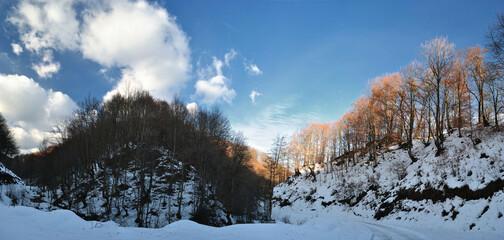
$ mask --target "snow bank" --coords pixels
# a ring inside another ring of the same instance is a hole
[[[152,229],[128,227],[120,227],[113,222],[102,223],[94,221],[84,221],[72,212],[67,210],[60,210],[49,212],[40,211],[33,208],[20,206],[12,207],[0,205],[0,240],[12,240],[16,239],[33,240],[47,239],[58,240],[63,239],[86,240],[93,239],[97,240],[106,239],[252,239],[301,239],[305,240],[310,237],[317,239],[346,239],[353,238],[366,239],[372,236],[372,231],[359,231],[355,227],[341,221],[336,227],[334,222],[323,224],[299,226],[281,223],[275,224],[240,224],[219,228],[202,225],[188,220],[182,220],[168,225],[159,229]]]
[[[392,225],[382,225],[372,222],[363,221],[351,216],[323,214],[307,221],[300,225],[279,223],[273,224],[240,224],[219,228],[202,225],[188,220],[177,221],[162,228],[156,229],[129,227],[121,227],[112,221],[103,223],[94,221],[84,221],[72,212],[67,210],[60,210],[49,212],[44,212],[33,208],[20,206],[8,207],[0,203],[0,240],[38,240],[42,239],[61,240],[73,239],[78,240],[87,240],[92,239],[96,240],[109,239],[135,240],[140,239],[148,240],[165,239],[179,240],[186,239],[213,239],[276,240],[287,239],[291,240],[322,239],[342,240],[353,239],[457,239],[461,240],[478,239],[499,239],[503,235],[493,232],[484,235],[474,232],[469,233],[426,229],[419,227],[409,229]]]

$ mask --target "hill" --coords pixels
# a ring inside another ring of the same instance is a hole
[[[110,100],[102,103],[95,99],[88,99],[82,103],[80,109],[65,123],[60,132],[54,139],[47,139],[45,149],[39,153],[19,156],[15,159],[8,159],[3,163],[32,186],[37,187],[30,205],[46,210],[61,209],[71,210],[86,220],[115,221],[123,226],[160,227],[177,220],[191,219],[200,223],[217,226],[265,219],[262,208],[266,192],[266,180],[254,171],[250,164],[253,160],[241,134],[233,132],[227,119],[217,108],[189,113],[183,103],[176,99],[170,103],[152,98],[147,92],[136,92],[127,97],[116,95]]]
[[[407,150],[396,144],[380,150],[378,154],[378,165],[374,167],[369,163],[367,154],[357,155],[355,164],[347,168],[343,165],[337,166],[334,161],[331,168],[321,168],[313,175],[307,173],[291,177],[276,187],[274,191],[275,202],[274,217],[278,220],[293,222],[303,222],[324,214],[357,216],[361,219],[377,220],[377,223],[397,224],[407,226],[421,226],[434,229],[450,229],[457,231],[503,232],[504,218],[504,133],[494,131],[491,127],[476,130],[464,129],[462,138],[454,134],[446,136],[445,151],[437,157],[434,144],[425,145],[415,140],[412,152],[419,160],[412,163]]]

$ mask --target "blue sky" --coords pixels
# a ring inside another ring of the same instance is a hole
[[[110,92],[119,91],[125,82],[137,83],[159,98],[170,99],[175,94],[179,94],[186,103],[195,103],[200,109],[217,103],[229,118],[234,129],[244,132],[251,146],[267,151],[275,134],[291,134],[308,121],[329,122],[338,119],[365,90],[368,82],[375,77],[398,70],[417,58],[420,44],[437,36],[445,36],[459,48],[485,43],[484,35],[497,13],[504,11],[504,2],[500,1],[205,1],[133,1],[108,0],[89,2],[75,0],[39,1],[23,0],[0,3],[1,28],[0,39],[0,110],[14,130],[19,145],[25,152],[37,148],[42,138],[51,135],[52,126],[71,113],[73,108],[88,95],[102,98]],[[19,45],[23,51],[15,54],[12,43]],[[256,91],[255,102],[250,97],[252,91]]]

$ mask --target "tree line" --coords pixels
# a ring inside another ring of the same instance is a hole
[[[45,140],[41,151],[35,154],[21,155],[14,160],[6,161],[6,165],[29,184],[38,186],[53,196],[52,204],[73,210],[77,209],[76,205],[85,205],[92,189],[100,188],[100,195],[105,201],[101,207],[107,211],[101,216],[97,216],[101,220],[110,219],[111,213],[128,216],[128,208],[124,207],[126,192],[135,185],[133,195],[137,226],[146,227],[155,226],[151,220],[157,213],[152,203],[153,190],[160,187],[152,180],[168,171],[172,173],[164,180],[161,194],[167,195],[170,201],[175,201],[178,206],[168,218],[180,219],[184,189],[191,167],[195,168],[199,177],[196,189],[191,189],[193,196],[193,219],[201,223],[214,224],[209,219],[217,211],[213,197],[223,204],[229,224],[233,216],[248,221],[262,218],[261,200],[265,199],[267,180],[253,171],[251,164],[251,153],[242,134],[233,132],[228,120],[217,107],[189,112],[180,99],[176,98],[171,102],[154,99],[147,91],[138,91],[125,94],[118,94],[103,103],[95,98],[88,97],[80,105],[75,114],[59,127],[56,136]],[[168,159],[162,158],[163,153],[168,154]]]
[[[445,37],[437,37],[420,45],[420,59],[413,61],[395,73],[390,73],[376,78],[369,83],[365,95],[360,97],[342,117],[333,123],[309,123],[294,134],[291,139],[285,164],[291,166],[296,172],[305,167],[312,172],[317,164],[324,164],[331,168],[334,164],[347,166],[351,163],[355,164],[357,154],[367,154],[369,161],[376,166],[378,159],[377,153],[380,148],[392,143],[401,143],[401,146],[407,148],[409,156],[413,162],[418,158],[411,152],[413,139],[421,140],[425,145],[434,142],[437,156],[444,151],[445,133],[462,135],[461,128],[473,125],[473,116],[478,124],[485,127],[491,126],[500,131],[500,118],[504,105],[504,14],[500,14],[490,27],[486,37],[487,41],[486,48],[479,46],[468,47],[457,51],[454,44]]]

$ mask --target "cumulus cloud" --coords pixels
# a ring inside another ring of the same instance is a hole
[[[66,50],[74,50],[78,49],[79,43],[79,23],[76,18],[76,13],[73,7],[74,0],[56,0],[52,1],[44,0],[25,0],[19,2],[8,19],[8,21],[16,26],[20,35],[20,39],[25,48],[42,58],[42,61],[31,66],[41,78],[50,78],[54,74],[58,72],[60,68],[60,64],[52,61],[52,51],[51,58],[47,61],[47,53],[48,49]],[[19,55],[24,49],[18,44],[12,43],[12,47],[15,54]]]
[[[20,34],[20,39],[27,50],[38,52],[45,49],[50,48],[61,50],[69,49],[74,50],[78,48],[79,40],[79,23],[76,17],[76,12],[73,7],[75,0],[21,0],[7,20],[16,26]]]
[[[255,103],[255,97],[258,96],[262,95],[262,94],[254,90],[250,93],[249,97],[251,98],[252,103]]]
[[[14,135],[17,142],[23,152],[28,152],[38,148],[43,138],[53,131],[53,126],[71,114],[77,106],[68,95],[58,91],[53,91],[52,89],[46,90],[33,80],[25,76],[19,75],[8,75],[0,74],[0,111],[3,115],[13,130]]]
[[[60,64],[56,62],[57,63],[49,62],[50,63],[41,62],[43,63],[35,64],[31,67],[35,70],[39,77],[44,78],[51,78],[53,74],[58,72],[60,68]]]
[[[198,75],[200,79],[195,85],[196,93],[192,96],[201,98],[203,103],[212,104],[220,100],[226,101],[230,104],[236,95],[235,89],[229,89],[230,79],[223,75],[222,66],[223,68],[224,63],[220,60],[213,56],[213,61],[212,66],[207,67],[199,70]],[[229,63],[233,54],[236,55],[236,51],[232,50],[224,56],[228,59],[227,67]]]
[[[263,72],[259,69],[257,65],[255,64],[249,63],[251,64],[245,64],[245,70],[251,75],[261,75]]]
[[[45,50],[43,54],[42,62],[38,64],[33,64],[32,68],[35,70],[39,77],[44,78],[48,78],[52,77],[52,75],[58,72],[60,68],[60,64],[57,62],[53,62],[53,58],[52,51],[50,50]]]
[[[83,2],[76,0],[21,0],[7,20],[18,28],[21,41],[25,48],[43,58],[47,49],[61,51],[68,50],[81,52],[85,58],[92,60],[106,67],[120,67],[122,74],[115,86],[105,97],[111,96],[127,85],[131,88],[140,88],[150,91],[155,97],[168,99],[181,88],[188,79],[191,69],[190,58],[189,39],[176,22],[175,17],[171,16],[165,9],[155,4],[151,4],[144,0],[132,1],[124,1],[108,0],[93,2]],[[60,69],[59,63],[52,61],[43,61],[33,65],[33,69],[42,77],[50,77]]]
[[[13,50],[13,54],[14,53],[19,56],[23,51],[23,49],[21,45],[14,43],[12,43],[11,46]]]
[[[25,153],[36,152],[38,151],[40,145],[44,139],[44,137],[49,133],[46,133],[35,128],[25,128],[21,127],[15,126],[11,128],[11,132],[12,132],[15,139],[15,140],[20,148],[21,153]]]
[[[199,110],[199,109],[196,103],[194,102],[188,104],[187,103],[186,108],[191,115],[198,112]]]
[[[149,91],[156,97],[168,99],[183,86],[184,82],[189,79],[190,63],[190,51],[188,43],[189,39],[175,21],[174,17],[169,15],[165,9],[150,4],[144,1],[133,2],[125,1],[111,1],[106,6],[89,10],[84,17],[83,30],[81,34],[81,50],[85,58],[93,60],[107,67],[122,67],[122,77],[114,88],[107,96],[119,92],[121,88],[127,85],[134,88],[141,88]]]

